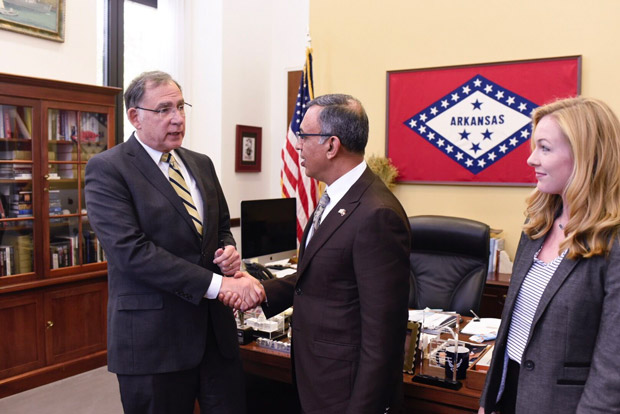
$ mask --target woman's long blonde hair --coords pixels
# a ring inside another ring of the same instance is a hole
[[[597,99],[577,97],[557,101],[537,108],[532,115],[533,131],[544,116],[551,116],[557,122],[570,144],[574,159],[574,167],[564,192],[564,197],[570,210],[569,220],[565,227],[566,239],[560,246],[560,251],[569,248],[568,257],[573,259],[581,257],[587,258],[608,253],[617,235],[620,224],[620,122],[608,105]],[[528,220],[524,227],[524,232],[533,239],[541,238],[551,229],[555,217],[563,207],[561,195],[540,193],[537,188],[527,199],[526,215]],[[536,144],[532,138],[532,148]]]

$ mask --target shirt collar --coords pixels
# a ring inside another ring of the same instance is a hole
[[[341,199],[361,176],[364,172],[367,166],[366,162],[363,160],[361,163],[336,180],[330,185],[326,186],[325,190],[328,194],[330,198],[330,205],[332,206],[338,203]]]
[[[143,142],[138,135],[137,130],[134,134],[137,140],[140,144],[146,151],[156,164],[160,163],[163,152],[157,150],[152,148]],[[176,157],[174,158],[178,160],[178,158],[173,150],[173,151],[170,152]]]

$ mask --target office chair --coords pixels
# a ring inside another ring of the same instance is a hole
[[[489,266],[489,225],[476,221],[457,217],[437,216],[409,216],[412,238],[410,258],[410,274],[411,280],[409,302],[409,307],[414,309],[439,308],[448,311],[455,311],[461,315],[473,316],[470,311],[478,312]]]

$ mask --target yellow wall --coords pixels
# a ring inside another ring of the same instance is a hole
[[[593,96],[605,100],[620,115],[620,83],[618,76],[620,65],[620,0],[595,0],[591,2],[580,0],[522,0],[518,2],[503,0],[310,0],[310,31],[314,53],[315,94],[340,92],[354,95],[364,103],[370,119],[370,139],[366,154],[385,155],[386,71],[575,55],[582,55],[582,95]],[[397,185],[395,192],[409,215],[432,214],[461,216],[486,222],[493,228],[503,229],[507,252],[513,259],[523,220],[524,200],[532,188],[467,186],[415,185]]]

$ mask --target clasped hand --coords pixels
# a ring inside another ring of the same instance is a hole
[[[215,253],[213,263],[219,266],[221,271],[223,275],[231,276],[240,270],[241,260],[240,255],[236,249],[234,245],[229,245],[218,249]]]
[[[265,300],[265,292],[263,287],[257,279],[245,272],[236,272],[234,278],[228,277],[223,278],[218,298],[224,305],[244,311],[254,308]]]

